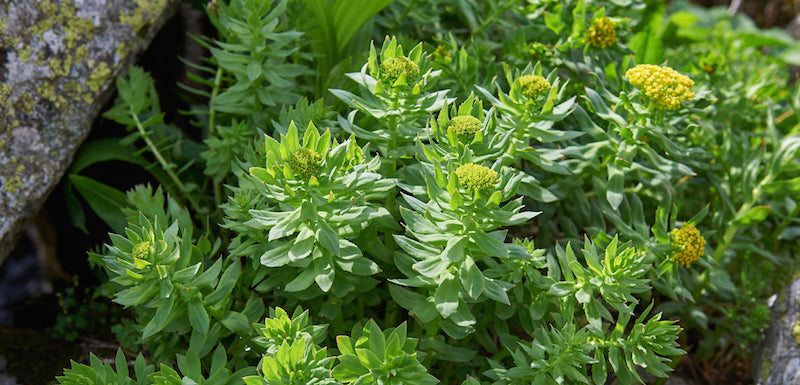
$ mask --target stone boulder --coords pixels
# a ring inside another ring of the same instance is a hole
[[[180,0],[13,0],[0,2],[0,264],[10,252],[29,219],[36,213],[69,166],[76,151],[89,132],[93,121],[113,93],[113,78],[126,71],[163,25],[174,14]]]
[[[800,318],[800,279],[796,279],[781,292],[770,299],[772,321],[765,333],[765,339],[755,351],[753,372],[755,385],[800,385]]]

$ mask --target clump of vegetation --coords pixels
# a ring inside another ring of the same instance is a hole
[[[688,351],[698,359],[715,361],[727,351],[744,358],[769,318],[762,301],[780,280],[763,279],[798,257],[798,169],[800,91],[788,85],[785,64],[797,62],[795,44],[781,35],[759,31],[745,18],[674,2],[670,11],[647,0],[464,1],[455,6],[445,1],[308,0],[304,1],[218,0],[206,11],[218,35],[198,38],[210,53],[193,77],[201,86],[192,112],[197,127],[176,127],[164,121],[152,78],[136,67],[117,82],[119,97],[104,116],[128,128],[130,135],[113,144],[91,147],[99,160],[119,159],[146,166],[162,186],[136,186],[126,193],[74,173],[70,180],[112,230],[104,250],[89,255],[108,274],[107,294],[136,315],[114,328],[125,348],[141,353],[131,372],[121,352],[113,365],[93,357],[89,365],[73,364],[58,381],[62,384],[466,384],[641,383],[643,371],[664,379]]]

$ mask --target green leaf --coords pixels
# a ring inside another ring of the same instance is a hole
[[[261,75],[262,71],[262,67],[260,62],[256,61],[251,61],[247,66],[247,72],[248,80],[252,82],[259,78]]]
[[[480,270],[475,264],[470,256],[466,256],[461,266],[459,277],[464,288],[468,295],[474,299],[477,299],[483,291],[484,276]]]
[[[322,257],[314,259],[313,264],[315,276],[315,280],[317,284],[323,292],[328,292],[333,284],[335,277],[335,273],[332,265],[332,261],[329,255],[323,255]]]
[[[565,25],[561,19],[560,14],[545,11],[544,13],[545,25],[557,35],[560,35],[561,30],[565,28]]]
[[[508,257],[508,250],[505,243],[493,237],[482,231],[479,231],[474,233],[470,234],[471,239],[475,242],[481,250],[489,256],[499,257],[504,258]]]
[[[504,289],[498,284],[493,280],[489,278],[485,278],[484,283],[484,288],[483,293],[488,297],[496,301],[509,305],[511,304],[505,289]]]
[[[142,338],[145,339],[162,330],[166,325],[173,310],[174,302],[174,297],[171,296],[164,300],[160,301],[155,314],[145,326],[142,334]]]
[[[337,233],[328,225],[326,221],[320,218],[320,220],[316,223],[317,225],[316,238],[320,245],[335,255],[340,255],[339,242],[339,238]]]
[[[652,64],[659,65],[663,60],[663,48],[662,37],[666,7],[663,2],[652,2],[647,5],[646,14],[646,20],[642,20],[648,24],[643,31],[636,34],[629,40],[628,47],[635,53],[634,57],[636,64]]]
[[[760,222],[764,220],[769,215],[770,211],[770,206],[767,205],[763,206],[758,206],[750,208],[747,212],[738,214],[734,219],[734,222],[738,225],[743,226],[747,226],[755,224]]]
[[[286,285],[285,290],[289,292],[295,292],[307,289],[314,281],[316,276],[315,272],[313,268],[306,268],[294,279]]]
[[[272,228],[269,232],[268,242],[293,234],[298,231],[298,227],[302,222],[302,208],[298,208],[287,215]]]
[[[205,335],[208,331],[209,327],[209,318],[207,313],[201,300],[196,298],[189,302],[187,306],[188,310],[188,315],[190,324],[194,330]]]
[[[386,349],[386,342],[385,337],[383,333],[374,320],[370,320],[367,326],[369,332],[368,339],[370,350],[376,355],[378,359],[382,361],[385,359]]]
[[[233,311],[229,311],[224,318],[220,319],[220,323],[231,331],[244,330],[248,329],[250,325],[248,319],[241,313]]]
[[[446,270],[449,266],[451,262],[445,261],[438,257],[433,257],[414,263],[412,267],[416,271],[425,276],[431,278],[436,278]]]
[[[624,175],[620,170],[615,167],[609,166],[608,171],[609,175],[606,188],[606,198],[608,202],[614,210],[617,210],[624,197]]]
[[[121,208],[127,208],[127,200],[124,193],[112,187],[96,181],[90,178],[75,174],[69,175],[70,182],[74,185],[80,194],[84,197],[91,208],[114,232],[122,234],[127,224],[127,220]]]
[[[458,294],[461,286],[457,280],[453,277],[451,277],[441,282],[435,292],[434,301],[437,309],[443,318],[447,318],[457,310],[459,302],[459,298]]]

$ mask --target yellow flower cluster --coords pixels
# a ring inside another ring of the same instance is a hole
[[[633,85],[642,90],[647,97],[657,106],[662,109],[673,110],[680,108],[680,102],[693,99],[695,95],[692,89],[694,82],[688,77],[679,73],[671,68],[647,64],[640,64],[626,71],[625,75]]]
[[[594,20],[587,32],[587,42],[592,46],[598,48],[605,48],[617,42],[616,29],[616,23],[607,17],[604,16]]]
[[[671,261],[682,264],[687,267],[693,262],[699,259],[704,253],[704,248],[706,241],[693,224],[688,223],[684,223],[680,229],[674,229],[670,232],[671,238],[671,243],[674,248],[673,255]]]
[[[451,119],[448,129],[454,132],[462,142],[471,142],[476,134],[482,127],[481,121],[473,116],[469,115],[457,116]]]
[[[150,242],[144,241],[136,244],[133,248],[131,252],[131,257],[139,259],[145,259],[149,256],[150,250],[150,246],[151,246]]]
[[[495,187],[499,180],[497,172],[487,167],[472,163],[468,163],[458,167],[455,172],[458,179],[461,184],[472,190],[487,190]]]
[[[294,174],[302,180],[307,180],[311,178],[311,176],[318,176],[321,169],[322,156],[318,153],[312,150],[306,148],[302,148],[291,153],[288,164]]]
[[[524,95],[530,98],[533,98],[546,93],[551,88],[551,84],[547,80],[541,76],[535,75],[525,75],[518,78],[523,95]]]
[[[419,76],[419,68],[417,64],[407,57],[403,56],[400,56],[387,59],[380,64],[381,79],[388,84],[388,86],[392,85],[402,74],[406,73],[406,82],[411,83],[415,82]]]

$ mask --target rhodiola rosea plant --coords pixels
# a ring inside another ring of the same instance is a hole
[[[118,97],[105,116],[131,131],[117,144],[87,149],[85,159],[118,159],[148,165],[161,187],[137,186],[124,193],[73,172],[70,181],[113,230],[104,248],[88,257],[109,276],[103,290],[134,315],[114,328],[124,348],[139,354],[131,370],[121,352],[112,365],[93,356],[88,365],[75,363],[57,380],[62,384],[482,384],[641,383],[645,372],[666,379],[689,349],[700,360],[731,351],[744,356],[768,318],[762,300],[774,289],[762,279],[797,257],[800,128],[795,111],[800,105],[800,92],[788,85],[784,64],[796,62],[796,47],[779,35],[758,31],[744,18],[674,3],[668,13],[660,2],[628,0],[431,1],[283,0],[219,0],[205,9],[218,34],[197,39],[209,52],[192,77],[201,88],[183,87],[196,96],[193,127],[177,127],[164,121],[152,78],[136,66],[117,81]],[[768,50],[746,42],[755,35]],[[691,329],[706,338],[687,340]],[[76,220],[84,215],[72,199]]]

